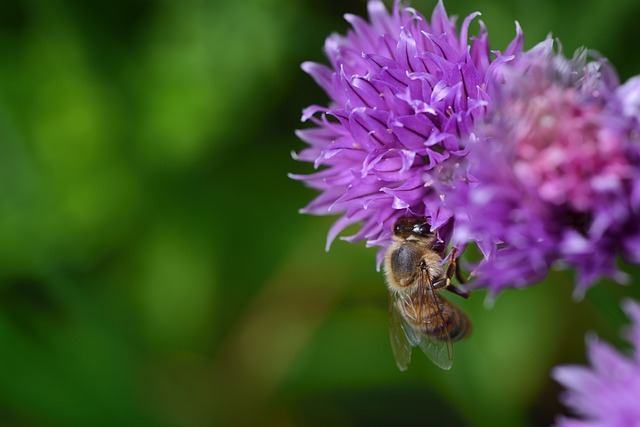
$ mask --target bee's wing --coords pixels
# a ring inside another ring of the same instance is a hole
[[[440,337],[435,333],[428,334],[425,330],[418,329],[410,323],[406,316],[410,317],[415,323],[416,319],[427,319],[428,325],[446,325],[442,313],[447,302],[437,294],[426,275],[420,282],[416,293],[412,294],[397,292],[390,292],[389,307],[389,315],[390,337],[392,349],[398,368],[402,371],[406,370],[411,359],[412,347],[419,347],[435,365],[448,371],[452,365],[454,352],[452,343],[445,327]]]
[[[412,347],[417,346],[420,340],[416,333],[407,323],[399,309],[398,305],[403,303],[401,295],[395,292],[389,292],[389,331],[392,350],[398,368],[402,371],[406,370],[411,359]]]
[[[448,370],[452,367],[454,353],[451,338],[444,327],[443,331],[440,335],[434,334],[420,333],[418,345],[434,364],[443,369]],[[428,311],[432,317],[438,317],[430,320],[430,324],[443,325],[447,324],[442,314],[444,309],[443,305],[448,303],[443,298],[439,296],[433,287],[427,274],[424,274],[417,291],[413,298],[420,298],[421,304],[414,305]],[[418,313],[420,318],[425,315],[422,313]]]
[[[432,338],[426,335],[422,335],[422,339],[419,344],[421,349],[435,365],[445,370],[449,370],[451,368],[453,361],[453,346],[450,339],[447,336],[443,341]]]

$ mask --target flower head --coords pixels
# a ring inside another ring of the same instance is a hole
[[[635,76],[624,84],[618,89],[617,94],[620,100],[623,114],[635,121],[636,124],[640,123],[640,76]]]
[[[571,61],[554,51],[552,39],[548,39],[509,63],[502,64],[496,74],[498,83],[491,86],[492,110],[478,132],[478,138],[470,150],[468,172],[474,182],[468,186],[461,186],[456,195],[459,210],[466,212],[468,220],[456,230],[459,240],[477,240],[487,259],[476,269],[477,286],[486,287],[495,294],[505,287],[522,286],[542,280],[551,266],[570,266],[576,269],[578,277],[575,295],[580,297],[592,283],[603,275],[623,280],[615,265],[618,252],[631,259],[639,246],[637,195],[640,168],[636,129],[629,118],[620,112],[623,108],[615,74],[603,58],[589,61],[586,50],[579,50]]]
[[[370,0],[368,4],[369,22],[354,15],[344,16],[353,28],[345,36],[331,35],[324,45],[330,66],[306,62],[302,66],[328,94],[332,101],[329,107],[311,106],[304,110],[302,119],[313,123],[313,127],[298,132],[298,136],[309,145],[294,158],[314,164],[319,171],[310,175],[290,175],[322,193],[302,211],[314,214],[343,214],[329,232],[327,246],[346,227],[356,222],[363,226],[356,234],[345,239],[351,241],[366,239],[369,246],[389,246],[394,220],[404,215],[428,217],[433,230],[441,230],[454,215],[433,186],[448,175],[441,171],[455,167],[466,154],[465,137],[471,133],[475,123],[487,110],[489,99],[486,88],[495,64],[506,61],[522,49],[522,36],[520,31],[503,55],[497,52],[490,53],[487,31],[481,22],[478,35],[469,42],[468,37],[469,26],[478,13],[466,17],[458,32],[455,18],[449,18],[440,1],[429,20],[413,9],[396,2],[390,14],[380,0]]]
[[[559,417],[556,426],[561,427],[584,427],[595,426],[623,427],[640,425],[640,408],[638,404],[640,397],[640,304],[631,300],[623,302],[623,307],[633,322],[626,338],[635,347],[631,357],[621,354],[609,345],[592,336],[587,341],[587,354],[591,367],[573,366],[561,366],[554,369],[551,376],[568,389],[563,398],[564,403],[580,418]]]

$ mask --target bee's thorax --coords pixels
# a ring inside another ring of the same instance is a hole
[[[433,283],[444,276],[444,271],[442,265],[442,258],[425,243],[424,240],[413,240],[405,239],[405,240],[394,242],[387,253],[384,264],[384,268],[389,288],[398,291],[402,291],[416,284],[425,279],[424,275],[427,274],[429,280]]]

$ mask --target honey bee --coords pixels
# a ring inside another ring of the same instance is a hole
[[[451,278],[455,275],[460,283],[464,283],[456,263],[456,247],[452,248],[447,265],[443,266],[444,245],[431,230],[429,225],[423,218],[401,217],[395,222],[393,241],[384,258],[384,268],[389,294],[389,317],[391,346],[398,368],[402,371],[406,370],[410,361],[413,347],[418,347],[439,367],[446,370],[451,368],[454,354],[452,342],[466,337],[471,329],[471,322],[463,312],[444,298],[441,294],[443,288],[467,299],[469,294],[452,285]]]

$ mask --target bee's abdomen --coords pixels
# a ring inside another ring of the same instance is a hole
[[[458,321],[453,322],[451,328],[448,333],[452,341],[456,341],[465,338],[471,331],[471,324],[467,316],[459,309],[455,308],[453,311]]]
[[[471,324],[469,318],[459,309],[440,297],[440,309],[439,313],[435,312],[431,313],[430,318],[426,323],[426,334],[436,339],[442,340],[447,336],[453,341],[461,340],[467,336],[471,330]]]

